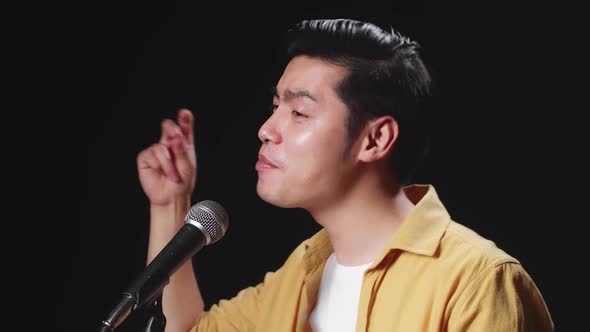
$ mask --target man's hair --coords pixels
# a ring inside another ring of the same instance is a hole
[[[391,167],[398,182],[403,185],[410,182],[416,168],[428,151],[428,141],[420,121],[419,106],[423,98],[429,94],[431,80],[430,75],[417,51],[419,44],[391,29],[389,33],[374,24],[347,19],[328,19],[324,20],[307,20],[299,22],[296,26],[288,31],[284,40],[287,51],[286,62],[299,55],[312,57],[347,68],[349,73],[334,89],[349,110],[346,123],[348,135],[346,154],[350,151],[352,144],[368,121],[384,115],[392,115],[399,124],[399,134],[391,155]]]

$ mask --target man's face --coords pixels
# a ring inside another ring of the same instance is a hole
[[[287,208],[300,207],[308,209],[329,204],[338,198],[345,191],[353,165],[351,159],[344,159],[343,154],[346,147],[346,122],[348,110],[335,91],[335,86],[347,73],[345,68],[327,63],[319,59],[301,56],[292,59],[285,69],[276,87],[276,94],[273,100],[273,112],[269,119],[261,126],[258,136],[263,143],[259,153],[277,167],[268,169],[260,159],[256,166],[258,172],[257,193],[264,200],[274,205]]]

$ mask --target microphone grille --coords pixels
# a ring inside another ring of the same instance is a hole
[[[204,200],[192,206],[187,215],[185,221],[191,220],[200,224],[208,234],[211,240],[209,244],[214,243],[221,239],[224,235],[228,227],[229,219],[227,212],[219,203],[209,200]]]

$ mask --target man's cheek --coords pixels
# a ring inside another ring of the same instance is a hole
[[[295,138],[294,143],[297,148],[300,149],[304,148],[313,143],[313,135],[314,131],[312,130],[307,130],[301,133]]]

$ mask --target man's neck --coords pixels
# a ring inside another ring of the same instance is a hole
[[[414,204],[408,199],[401,187],[397,186],[385,186],[376,179],[374,181],[362,181],[363,185],[356,188],[350,192],[342,199],[332,206],[314,211],[310,211],[315,220],[327,230],[337,259],[340,264],[351,266],[365,264],[373,261],[379,255],[413,208]]]

